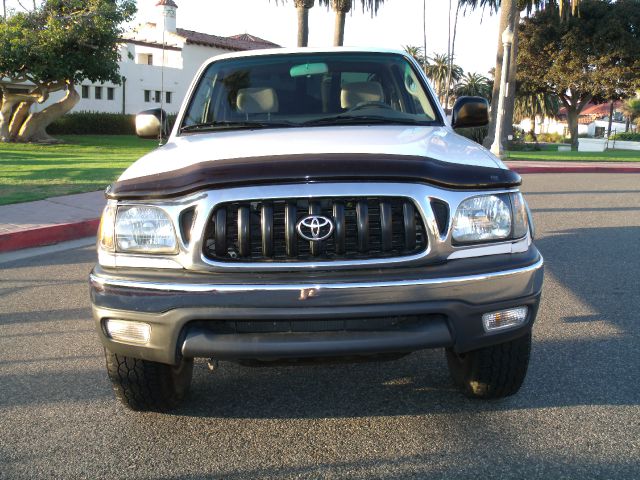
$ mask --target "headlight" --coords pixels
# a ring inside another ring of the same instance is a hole
[[[511,236],[512,224],[511,206],[507,195],[487,195],[468,198],[459,205],[453,223],[453,240],[457,243],[465,243],[480,242],[506,239]]]
[[[166,213],[160,208],[144,206],[126,206],[118,208],[116,217],[115,226],[116,252],[148,253],[177,253],[176,235],[172,221]]]

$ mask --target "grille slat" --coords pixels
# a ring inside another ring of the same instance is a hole
[[[265,257],[271,257],[273,254],[273,206],[269,203],[263,203],[261,211],[261,220],[262,254]]]
[[[252,200],[225,203],[217,206],[210,218],[203,243],[205,256],[213,260],[227,262],[285,262],[362,260],[412,255],[425,250],[427,246],[427,238],[422,218],[410,199],[398,197],[344,197],[312,199]],[[301,238],[297,231],[297,223],[307,215],[321,215],[331,219],[334,225],[332,236],[324,240],[313,242]]]
[[[285,232],[286,254],[287,257],[296,257],[298,253],[296,228],[297,214],[297,207],[295,203],[290,202],[286,202],[285,209]]]
[[[240,206],[238,209],[238,218],[237,222],[238,228],[238,243],[239,253],[241,257],[248,257],[250,254],[250,247],[251,243],[250,238],[250,206]]]
[[[366,200],[359,200],[356,205],[357,226],[358,250],[359,252],[363,253],[369,250],[369,212]]]
[[[404,202],[403,207],[404,230],[405,232],[405,249],[410,250],[414,249],[416,244],[416,231],[415,212],[415,208],[413,204],[409,202]]]
[[[390,202],[386,201],[380,201],[380,222],[381,236],[382,250],[387,251],[391,250],[392,246],[393,233],[392,228],[392,213],[391,206]]]
[[[216,211],[215,232],[215,251],[216,255],[221,257],[227,255],[227,241],[226,243],[227,230],[226,226],[227,220],[227,209],[220,209]]]
[[[346,236],[345,223],[345,210],[344,203],[340,201],[337,201],[333,203],[334,236],[335,250],[336,254],[341,255],[345,253],[346,249],[346,244],[345,240]]]

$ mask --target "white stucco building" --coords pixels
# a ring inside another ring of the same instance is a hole
[[[135,114],[143,110],[162,106],[169,114],[176,113],[197,70],[205,60],[213,56],[234,51],[279,47],[273,43],[248,34],[242,34],[229,37],[224,37],[177,28],[177,15],[178,5],[172,0],[160,0],[156,5],[156,18],[152,21],[139,26],[132,32],[124,36],[123,41],[119,48],[121,56],[120,71],[123,81],[121,85],[106,83],[93,83],[86,80],[76,87],[81,99],[72,111],[88,111]],[[62,97],[63,92],[56,92],[45,104],[32,106],[33,110],[41,110]]]
[[[578,120],[578,134],[593,137],[604,137],[608,129],[609,121],[610,103],[604,103],[602,104],[590,104],[586,106],[580,114]],[[517,126],[526,132],[534,131],[536,134],[547,133],[556,133],[566,137],[569,136],[566,108],[563,107],[559,110],[557,118],[536,116],[535,119],[526,118],[521,121]],[[621,100],[614,103],[614,111],[612,125],[611,129],[613,134],[627,131],[627,122],[621,110],[622,104]],[[628,127],[633,131],[633,123]]]

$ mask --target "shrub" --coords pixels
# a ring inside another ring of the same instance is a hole
[[[533,142],[526,142],[515,140],[510,142],[506,146],[507,150],[512,151],[540,151],[541,147],[537,143]]]
[[[558,133],[542,133],[537,135],[537,136],[539,142],[548,143],[562,143],[564,139],[562,135]]]
[[[611,138],[612,140],[629,141],[640,141],[640,132],[623,132],[612,135]]]
[[[55,135],[135,135],[135,115],[129,115],[112,113],[92,112],[75,112],[64,115],[53,122],[47,129],[48,134]]]

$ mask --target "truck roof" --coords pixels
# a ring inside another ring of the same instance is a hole
[[[374,53],[391,53],[398,54],[409,57],[407,53],[401,50],[376,47],[291,47],[287,48],[273,48],[234,52],[215,56],[210,58],[206,63],[223,59],[257,56],[307,53],[326,53],[351,52]]]

